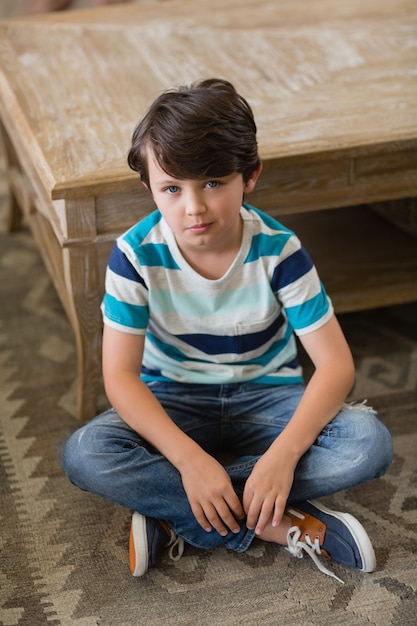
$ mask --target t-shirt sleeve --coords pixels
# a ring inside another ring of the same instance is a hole
[[[105,291],[101,307],[104,323],[114,329],[134,334],[145,334],[149,319],[148,302],[148,289],[140,273],[140,269],[129,257],[129,250],[122,250],[121,243],[118,239],[114,245],[110,256],[106,272]]]
[[[333,315],[333,307],[311,258],[297,237],[294,235],[289,238],[285,247],[280,256],[280,261],[275,269],[273,279],[273,287],[285,310],[289,322],[297,335],[303,335],[318,329],[326,323]]]

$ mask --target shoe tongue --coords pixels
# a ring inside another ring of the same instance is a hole
[[[285,511],[292,521],[292,525],[297,526],[301,532],[300,540],[305,542],[314,544],[316,537],[318,537],[320,546],[322,546],[325,540],[326,526],[323,522],[305,512],[294,507],[290,507]],[[306,535],[308,535],[309,541],[306,541]]]

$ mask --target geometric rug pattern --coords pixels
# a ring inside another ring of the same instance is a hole
[[[417,620],[417,304],[340,316],[340,320],[353,351],[357,369],[357,379],[351,399],[368,399],[394,437],[395,459],[387,474],[381,479],[325,499],[330,506],[351,512],[364,524],[374,544],[378,565],[376,572],[368,575],[332,564],[333,571],[346,582],[342,585],[319,572],[309,558],[295,559],[281,547],[255,541],[247,553],[238,554],[219,549],[203,552],[186,545],[183,558],[176,563],[163,556],[159,565],[140,579],[131,578],[126,561],[130,512],[71,486],[61,471],[59,454],[68,435],[79,425],[75,415],[76,354],[71,329],[29,233],[24,231],[11,235],[0,235],[0,626],[172,626],[194,624],[198,626],[280,626],[416,626]]]

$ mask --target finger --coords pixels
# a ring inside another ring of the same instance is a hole
[[[248,529],[252,530],[256,527],[261,510],[262,506],[262,500],[258,497],[254,496],[251,501],[249,507],[247,511],[247,516],[246,525]]]
[[[222,536],[226,536],[228,532],[228,528],[225,524],[228,518],[227,511],[229,512],[229,516],[233,519],[231,515],[230,511],[227,506],[223,507],[219,505],[215,506],[212,504],[205,506],[204,512],[206,517],[208,521],[215,530]],[[223,521],[223,517],[226,519]]]
[[[248,513],[252,499],[253,499],[254,493],[252,489],[250,489],[247,482],[244,489],[243,494],[242,502],[243,504],[243,508],[246,514]]]
[[[234,491],[233,491],[231,496],[226,495],[224,498],[230,510],[234,516],[238,520],[245,518],[245,513],[241,503]]]
[[[223,522],[232,532],[236,534],[236,533],[240,532],[240,525],[228,505],[226,507],[218,512]]]
[[[280,524],[282,520],[285,510],[286,504],[286,500],[285,500],[278,498],[277,499],[275,503],[274,511],[272,521],[272,526],[277,528]]]
[[[254,501],[255,496],[255,492],[248,485],[248,483],[246,483],[243,495],[243,507],[246,514],[246,524],[247,528],[251,530],[254,529],[259,515],[261,503],[260,502],[258,507]]]
[[[192,510],[193,513],[196,520],[203,529],[207,532],[211,532],[212,530],[212,526],[206,516],[203,509],[200,505],[193,505],[195,506],[191,506]]]
[[[261,535],[264,531],[267,524],[271,521],[272,513],[274,509],[274,505],[273,501],[265,500],[262,505],[261,511],[256,525],[255,532],[256,535]]]
[[[224,535],[224,533],[220,531],[223,530],[222,525],[225,526],[234,533],[238,533],[240,530],[240,526],[227,501],[223,499],[214,505],[215,506],[218,517],[220,521],[220,525],[218,526],[214,520],[209,519],[220,533]],[[244,513],[239,505],[239,513]],[[221,530],[218,530],[219,527]]]
[[[205,516],[209,522],[221,536],[226,536],[229,530],[235,533],[240,532],[240,525],[236,519],[226,500],[222,498],[206,506],[204,509]],[[243,513],[239,502],[239,512]]]

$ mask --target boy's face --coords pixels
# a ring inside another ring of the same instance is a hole
[[[223,252],[240,245],[241,235],[241,228],[240,210],[244,193],[250,193],[254,188],[261,169],[256,170],[250,179],[245,183],[241,174],[235,173],[223,177],[199,179],[176,179],[162,170],[149,148],[148,155],[148,166],[150,189],[155,203],[168,225],[174,233],[178,246],[185,253]]]

